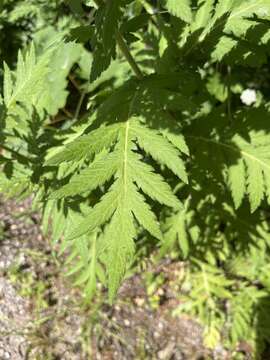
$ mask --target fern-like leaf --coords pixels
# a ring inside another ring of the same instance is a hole
[[[82,194],[104,184],[114,177],[114,181],[109,190],[92,209],[79,226],[74,228],[68,236],[69,239],[79,238],[85,234],[94,232],[109,222],[109,224],[105,230],[103,241],[108,243],[108,256],[106,264],[109,279],[110,297],[114,296],[127,265],[130,261],[134,252],[134,238],[136,237],[135,220],[152,235],[161,241],[162,235],[155,215],[139,190],[140,189],[151,198],[174,208],[179,208],[181,204],[162,177],[154,172],[151,166],[145,163],[137,152],[140,149],[148,153],[161,165],[165,165],[181,179],[187,181],[182,161],[176,148],[160,134],[140,124],[138,119],[133,118],[124,123],[115,124],[111,128],[113,136],[101,137],[96,135],[103,131],[102,127],[68,145],[64,151],[48,161],[53,164],[63,161],[79,160],[84,156],[101,151],[102,148],[113,149],[108,153],[101,154],[91,163],[89,167],[73,177],[69,183],[52,194],[51,198],[57,199],[73,195]],[[106,134],[110,133],[107,128]]]
[[[116,48],[116,33],[120,19],[121,15],[121,0],[109,0],[99,7],[95,20],[96,21],[95,34],[92,40],[93,45],[95,49],[94,54],[93,62],[91,72],[91,82],[95,81],[109,66],[112,60],[115,56]]]
[[[208,137],[202,134],[198,136],[189,136],[196,143],[206,147],[208,151],[215,149],[217,155],[219,150],[226,169],[226,175],[225,180],[232,193],[233,200],[236,208],[240,206],[243,200],[245,194],[248,196],[251,207],[253,213],[260,205],[265,196],[269,194],[270,158],[270,144],[268,132],[264,130],[265,124],[269,119],[269,114],[262,109],[256,111],[256,116],[252,110],[238,114],[239,122],[234,134],[229,137],[224,137],[220,136],[216,138],[210,136]],[[251,130],[246,134],[242,135],[243,128],[256,123],[257,121],[257,127],[261,126],[260,130]],[[240,116],[246,117],[246,121],[241,124]],[[217,175],[216,171],[212,167],[213,175]]]
[[[19,52],[17,64],[17,68],[14,80],[10,70],[7,65],[5,65],[4,82],[4,102],[7,109],[11,109],[18,102],[36,105],[40,94],[44,86],[44,82],[48,73],[48,65],[50,58],[52,49],[45,52],[41,57],[37,58],[33,44],[32,44],[30,49],[24,56]]]
[[[184,21],[188,23],[191,23],[192,19],[192,15],[191,2],[190,0],[176,1],[178,0],[166,0],[166,7],[171,14],[178,17]]]

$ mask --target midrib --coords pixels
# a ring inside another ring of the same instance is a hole
[[[129,120],[128,120],[125,125],[125,134],[124,151],[124,167],[123,171],[124,181],[124,190],[125,196],[126,198],[127,190],[127,171],[128,153],[128,145],[129,129],[130,125]]]
[[[267,168],[270,172],[270,165],[262,160],[251,154],[246,151],[239,149],[228,144],[205,138],[200,136],[186,136],[186,138],[192,138],[198,140],[204,141],[205,142],[214,144],[228,149],[234,152],[239,154],[239,153],[244,157],[248,158],[251,160],[256,162],[261,165],[261,166]]]

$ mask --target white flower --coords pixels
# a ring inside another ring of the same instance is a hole
[[[256,102],[257,99],[256,92],[254,89],[247,89],[243,91],[241,95],[241,100],[244,104],[249,106]]]

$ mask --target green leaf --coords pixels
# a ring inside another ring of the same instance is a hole
[[[173,208],[177,208],[181,207],[181,203],[173,193],[171,189],[162,176],[156,174],[154,170],[150,165],[145,163],[141,161],[139,157],[133,155],[132,160],[130,164],[130,171],[134,170],[133,171],[133,178],[139,188],[146,194],[154,200],[158,201],[161,204],[163,204]]]
[[[223,165],[227,170],[226,182],[231,191],[236,208],[240,206],[244,197],[243,194],[248,195],[251,207],[253,213],[260,205],[264,198],[265,193],[269,192],[267,180],[270,173],[270,140],[267,131],[264,130],[265,125],[269,120],[269,113],[262,108],[260,109],[239,112],[237,115],[237,127],[231,137],[222,139],[222,135],[217,138],[213,137],[195,136],[191,136],[195,143],[206,146],[209,150],[214,149],[215,152],[219,151],[225,155]],[[249,132],[244,137],[241,133],[243,128],[247,128],[248,124],[250,128]],[[216,167],[209,163],[209,169],[213,171],[213,175],[216,176]],[[257,130],[252,130],[260,125],[262,127]]]
[[[7,65],[5,65],[4,84],[4,102],[8,111],[12,111],[12,108],[16,107],[17,103],[25,103],[34,105],[38,105],[39,98],[44,88],[47,75],[49,70],[48,65],[54,48],[52,47],[46,50],[43,55],[37,58],[36,55],[34,46],[32,43],[28,52],[23,56],[21,52],[18,53],[17,67],[16,72],[14,75],[14,81],[12,81],[11,73]]]
[[[13,86],[12,74],[7,64],[4,61],[4,78],[3,91],[4,99],[6,104],[9,104],[11,99]]]
[[[263,170],[261,166],[256,160],[257,159],[247,158],[245,161],[247,165],[247,182],[248,186],[247,189],[251,206],[251,212],[253,212],[257,209],[264,197],[264,187]]]
[[[212,14],[214,10],[214,6],[215,0],[199,0],[198,3],[198,7],[199,7],[196,13],[194,21],[192,23],[192,31],[195,31],[202,28],[205,28],[212,16]]]
[[[119,161],[118,154],[111,153],[99,157],[87,168],[81,171],[81,173],[72,177],[69,183],[58,190],[54,192],[50,195],[50,199],[60,199],[64,197],[73,196],[78,194],[82,194],[86,192],[90,192],[100,186],[104,185],[116,172],[119,166]],[[106,171],[103,170],[106,169]]]
[[[92,26],[90,25],[83,25],[71,29],[70,32],[70,36],[71,40],[74,40],[78,42],[83,44],[88,42],[92,37],[94,33],[94,30]]]
[[[180,1],[176,0],[166,0],[166,7],[171,14],[178,17],[182,20],[188,23],[191,23],[192,19],[191,1],[189,0],[184,0]]]
[[[82,1],[80,0],[66,0],[72,11],[76,14],[83,17],[84,13],[82,6]]]
[[[134,188],[131,192],[132,211],[137,220],[141,226],[145,229],[152,235],[156,238],[160,240],[162,239],[162,234],[160,230],[160,227],[155,214],[152,211],[150,207],[146,202],[144,197],[138,192],[136,188]]]
[[[99,7],[95,19],[95,35],[92,39],[92,44],[94,48],[93,56],[93,60],[90,79],[91,82],[95,81],[109,66],[113,58],[115,58],[116,46],[116,33],[118,29],[119,23],[121,16],[121,0],[108,0],[103,5]]]
[[[51,198],[58,199],[64,197],[82,194],[93,190],[97,187],[112,179],[113,183],[110,188],[77,226],[71,230],[67,236],[68,241],[76,239],[88,234],[92,234],[105,227],[104,234],[101,238],[106,255],[105,265],[107,270],[110,299],[114,297],[117,289],[134,252],[134,240],[136,236],[135,221],[157,239],[161,240],[162,236],[157,218],[140,190],[150,198],[164,204],[177,209],[181,208],[181,204],[168,185],[160,175],[155,173],[153,168],[144,161],[142,156],[138,154],[136,143],[139,138],[146,143],[152,139],[155,144],[150,154],[159,162],[175,169],[179,169],[173,166],[171,161],[179,160],[179,151],[169,142],[155,131],[139,124],[137,118],[132,118],[124,123],[108,126],[93,131],[69,144],[63,152],[56,155],[50,162],[54,164],[72,159],[78,160],[90,153],[98,154],[92,163],[78,174],[72,177],[69,183],[52,194]],[[155,156],[159,143],[162,150],[168,147],[168,153]],[[98,153],[104,148],[108,149],[102,153]],[[170,155],[173,159],[167,159]]]
[[[60,109],[64,108],[66,104],[67,98],[69,94],[67,87],[68,83],[67,78],[69,74],[71,69],[79,59],[83,50],[81,45],[70,42],[71,43],[64,43],[58,46],[56,50],[52,55],[52,59],[51,59],[48,73],[46,81],[46,86],[39,103],[49,114],[54,116],[58,113]]]
[[[156,131],[152,129],[148,129],[139,125],[133,126],[133,131],[136,136],[139,145],[145,152],[149,154],[157,161],[161,164],[166,166],[184,182],[188,183],[187,176],[183,160],[179,156],[178,150],[174,147]]]
[[[110,49],[111,46],[112,48],[112,43],[115,42],[115,35],[118,28],[118,24],[120,19],[121,13],[120,8],[121,4],[121,0],[107,0],[106,2],[103,21],[103,45],[105,50]]]
[[[117,207],[121,189],[119,184],[120,182],[119,180],[115,183],[114,183],[110,190],[102,197],[100,202],[96,204],[81,223],[77,226],[67,235],[67,239],[70,240],[77,238],[85,234],[97,231],[100,226],[104,224],[110,219]]]
[[[174,214],[167,220],[166,224],[167,230],[164,236],[164,242],[162,246],[161,253],[164,254],[171,248],[173,244],[177,243],[183,255],[183,258],[186,259],[189,254],[190,250],[189,238],[188,233],[186,226],[186,217],[185,210],[182,210]]]
[[[238,159],[236,164],[233,164],[229,167],[228,172],[229,182],[232,195],[236,210],[238,208],[239,208],[244,198],[246,190],[245,173],[245,167],[244,162],[242,159]]]
[[[105,234],[105,239],[108,243],[109,250],[107,260],[107,267],[109,291],[109,297],[111,304],[115,297],[118,289],[127,269],[127,265],[132,261],[135,252],[134,241],[136,233],[132,213],[124,200],[120,205],[115,213]]]
[[[65,146],[65,148],[51,158],[48,159],[46,165],[57,165],[63,162],[76,161],[86,157],[100,152],[104,149],[109,148],[117,140],[119,129],[119,124],[114,125],[101,127],[96,130],[92,131],[91,134],[80,137],[73,142]]]

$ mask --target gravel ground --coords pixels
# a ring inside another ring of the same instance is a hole
[[[177,290],[170,285],[181,275],[182,263],[175,264],[166,261],[153,271],[157,274],[161,273],[166,280],[163,285],[156,290],[156,294],[150,299],[142,276],[136,275],[125,281],[120,290],[117,302],[112,308],[98,298],[89,308],[83,308],[80,301],[79,292],[71,287],[69,283],[63,276],[61,265],[57,265],[53,259],[49,242],[41,236],[38,216],[30,211],[31,202],[28,200],[18,205],[13,201],[0,201],[0,223],[3,229],[0,239],[0,360],[4,359],[21,360],[25,359],[42,360],[50,359],[55,360],[124,360],[143,359],[178,360],[229,359],[222,348],[217,348],[214,355],[204,348],[202,342],[202,329],[197,323],[186,317],[174,318],[169,314],[178,304],[176,297]],[[150,303],[156,295],[158,300],[157,304]]]
[[[27,343],[26,338],[20,330],[26,328],[28,323],[31,319],[29,311],[29,302],[18,295],[15,289],[8,281],[3,278],[0,278],[0,331],[1,335],[0,342],[0,360],[7,360],[9,359],[16,360],[26,359]]]

